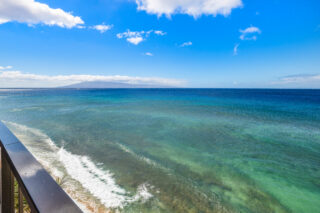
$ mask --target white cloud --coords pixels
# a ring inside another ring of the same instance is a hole
[[[153,56],[153,54],[149,52],[146,52],[145,55],[148,56]]]
[[[192,46],[190,45],[194,44],[190,41],[186,42],[185,42],[180,45],[180,47]]]
[[[153,32],[157,35],[162,35],[160,36],[166,35],[166,32],[164,32],[160,30],[156,30]]]
[[[0,18],[0,24],[2,24],[10,21],[10,20],[2,18]]]
[[[238,55],[238,52],[239,44],[235,44],[233,51],[233,55]]]
[[[240,30],[240,32],[244,34],[251,33],[261,33],[260,29],[256,27],[252,26],[250,27],[249,27],[244,30]]]
[[[166,86],[177,86],[177,87],[185,85],[186,82],[182,80],[172,79],[153,77],[134,77],[130,76],[110,75],[111,76],[105,75],[57,75],[53,76],[45,75],[41,75],[28,73],[24,73],[20,71],[0,71],[0,83],[1,87],[52,87],[63,86],[76,83],[91,81],[98,81],[117,82],[133,84],[159,85]]]
[[[133,32],[129,30],[126,31],[128,32],[119,33],[115,36],[118,36],[116,37],[120,39],[128,37],[135,37],[139,35],[139,37],[141,33],[144,33],[144,31],[138,32]]]
[[[0,70],[5,70],[14,68],[11,66],[0,66]]]
[[[66,12],[61,9],[55,9],[51,8],[46,4],[34,1],[35,0],[0,0],[0,25],[7,22],[16,21],[22,23],[26,23],[29,25],[40,24],[40,23],[51,26],[56,26],[68,28],[76,27],[84,23],[82,19],[77,16],[73,16],[70,12]]]
[[[247,28],[244,30],[239,29],[241,30],[239,30],[241,34],[240,37],[241,40],[256,40],[257,38],[256,34],[261,34],[261,30],[259,28],[252,26]]]
[[[146,39],[150,34],[155,33],[153,34],[162,36],[166,34],[165,32],[158,30],[140,31],[133,31],[127,30],[126,32],[120,33],[117,34],[117,38],[122,39],[122,38],[126,38],[127,41],[132,44],[137,45]]]
[[[320,74],[302,74],[300,75],[294,75],[282,77],[277,83],[287,84],[290,83],[298,83],[307,82],[318,81],[320,84]]]
[[[138,10],[143,10],[150,14],[155,14],[159,16],[165,15],[169,17],[173,14],[186,14],[194,17],[198,17],[202,15],[211,15],[215,16],[219,14],[226,16],[231,13],[232,9],[237,8],[242,6],[242,0],[135,0],[138,6]]]
[[[138,37],[131,37],[127,38],[127,41],[135,45],[137,45],[143,41],[144,39],[142,37],[136,36]]]
[[[127,30],[127,32],[119,33],[118,32],[117,36],[119,39],[126,38],[126,40],[130,43],[135,44],[133,45],[138,45],[140,43],[144,40],[143,36],[149,36],[150,32],[148,31],[149,32],[141,31],[133,31]]]
[[[93,29],[97,30],[101,33],[103,33],[109,30],[114,26],[110,25],[105,25],[103,22],[103,24],[92,26],[91,29]]]
[[[299,75],[295,75],[285,76],[281,78],[277,81],[271,82],[271,84],[274,88],[274,86],[284,88],[320,88],[320,74],[297,74]]]

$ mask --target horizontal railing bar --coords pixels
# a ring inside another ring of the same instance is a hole
[[[34,157],[27,149],[11,132],[0,120],[0,144],[3,156],[7,161],[11,170],[15,177],[32,211],[32,212],[55,213],[78,213],[82,212],[78,206],[74,202],[63,190]]]

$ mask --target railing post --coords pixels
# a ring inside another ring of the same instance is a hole
[[[20,185],[19,187],[18,185],[18,205],[19,211],[17,212],[22,213],[23,213],[23,206],[24,208],[23,203],[23,195],[21,189]]]
[[[1,206],[2,210],[2,213],[14,213],[14,177],[12,173],[8,162],[5,158],[5,155],[3,149],[1,149],[1,166],[2,172],[1,170],[2,186],[2,202]]]

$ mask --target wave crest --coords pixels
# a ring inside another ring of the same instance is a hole
[[[141,202],[145,202],[154,196],[147,189],[153,187],[146,183],[139,185],[135,195],[131,195],[124,189],[117,185],[112,173],[97,166],[101,164],[96,164],[87,156],[76,155],[68,151],[64,148],[60,148],[53,142],[51,138],[40,130],[12,122],[4,121],[4,122],[24,144],[37,159],[48,171],[53,177],[66,180],[62,186],[64,189],[74,200],[84,212],[95,212],[98,207],[93,207],[92,202],[85,193],[89,193],[107,208],[111,209],[120,208],[120,209],[131,203],[139,201]]]

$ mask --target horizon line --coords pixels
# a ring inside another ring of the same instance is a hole
[[[320,88],[266,88],[253,88],[255,87],[242,88],[222,87],[161,87],[143,88],[144,87],[138,88],[140,87],[134,88],[124,88],[126,87],[120,88],[76,88],[78,87],[71,88],[51,87],[4,87],[0,87],[0,90],[5,89],[43,89],[62,90],[70,90],[75,89],[82,90],[101,89],[99,90],[114,89],[128,89],[132,90],[139,89],[164,89],[242,89],[246,90],[244,89],[250,90],[248,89],[257,90],[261,90],[265,89],[274,90],[320,90]]]

